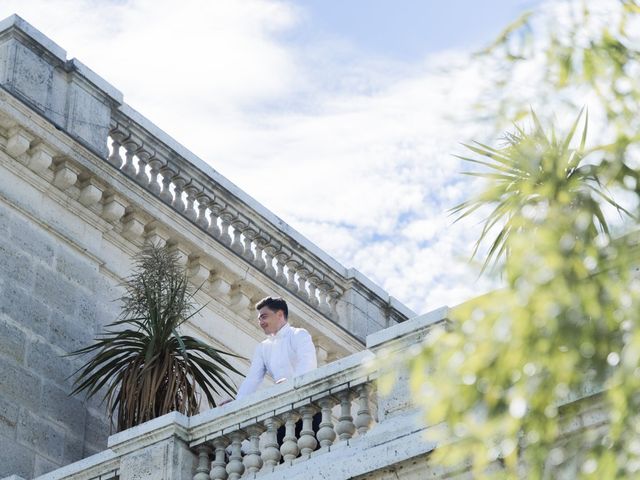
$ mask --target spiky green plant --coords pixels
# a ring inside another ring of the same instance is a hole
[[[581,111],[568,133],[562,138],[558,138],[554,130],[548,136],[536,114],[532,112],[532,117],[535,127],[530,134],[516,124],[514,132],[505,134],[505,145],[498,149],[476,142],[464,146],[483,159],[459,156],[462,160],[483,166],[487,170],[478,172],[463,172],[463,174],[484,178],[486,187],[479,195],[452,208],[451,213],[457,216],[456,222],[483,208],[493,208],[483,223],[483,227],[472,254],[476,256],[480,247],[497,228],[498,232],[491,242],[482,267],[483,272],[489,265],[498,263],[503,256],[508,254],[508,237],[517,231],[522,231],[525,223],[529,229],[532,221],[551,205],[563,205],[568,214],[580,207],[592,213],[594,222],[587,223],[594,238],[599,232],[610,233],[602,208],[602,200],[621,212],[632,215],[613,199],[599,179],[597,166],[583,162],[589,152],[585,150],[588,116],[587,114],[578,147],[572,145],[582,115]]]
[[[117,432],[129,428],[172,411],[192,415],[198,412],[200,395],[204,393],[211,407],[216,405],[214,395],[224,392],[234,396],[235,389],[229,377],[230,372],[239,373],[224,356],[238,356],[212,347],[193,337],[179,334],[179,327],[199,311],[195,308],[186,273],[179,265],[176,253],[166,247],[148,246],[136,256],[133,274],[124,282],[125,294],[121,299],[123,305],[120,318],[108,325],[106,330],[96,338],[95,343],[71,353],[75,355],[92,354],[91,359],[76,372],[73,394],[85,391],[90,398],[106,388],[105,398],[112,425],[115,416]]]

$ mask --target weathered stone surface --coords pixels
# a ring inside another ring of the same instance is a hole
[[[107,447],[107,440],[110,433],[109,425],[105,413],[106,408],[103,404],[102,410],[99,410],[99,413],[89,410],[87,412],[85,427],[85,446],[84,455],[85,457],[103,450]]]
[[[195,456],[184,442],[176,438],[170,438],[124,456],[121,461],[120,480],[154,480],[162,478],[177,480],[192,480],[195,461]]]
[[[11,223],[10,239],[14,246],[20,249],[47,264],[51,265],[53,261],[55,249],[55,243],[51,236],[42,230],[39,226],[29,223],[26,219],[15,217]]]
[[[27,478],[32,478],[34,463],[35,453],[16,442],[14,438],[7,438],[0,434],[0,445],[3,445],[0,449],[0,478],[15,474]]]
[[[57,423],[61,427],[66,427],[68,431],[78,436],[83,436],[85,428],[85,413],[84,402],[75,397],[69,396],[69,390],[64,390],[55,384],[45,380],[43,383],[43,405],[41,412],[47,419]]]
[[[15,283],[20,285],[28,289],[32,287],[34,275],[34,265],[31,256],[24,254],[12,244],[7,241],[0,241],[0,268],[3,272],[3,276]]]
[[[82,436],[79,437],[68,432],[65,437],[64,454],[62,465],[67,465],[80,460],[83,458],[84,448],[84,440]]]
[[[40,378],[22,367],[17,365],[10,360],[0,357],[0,397],[11,401],[21,406],[37,411],[41,404],[41,382]]]
[[[52,344],[58,346],[66,352],[71,352],[91,344],[93,339],[94,326],[94,321],[86,322],[82,318],[66,315],[54,309],[51,313],[50,329],[48,338]]]
[[[36,271],[35,278],[34,293],[44,303],[61,311],[65,314],[72,314],[75,312],[79,294],[77,286],[61,277],[54,271],[47,268],[41,268]]]
[[[43,475],[59,468],[61,465],[50,460],[40,455],[36,454],[35,458],[34,471],[34,475],[37,476]]]
[[[19,411],[19,407],[1,396],[0,399],[0,436],[7,438],[15,438]]]
[[[62,245],[59,245],[55,255],[55,269],[67,279],[91,291],[95,291],[95,285],[98,277],[99,277],[97,265],[88,260],[86,256],[79,253]]]
[[[55,426],[30,412],[23,410],[20,414],[18,421],[17,439],[19,443],[30,447],[41,455],[55,462],[61,463],[64,457],[64,431],[60,428]]]
[[[3,339],[0,343],[0,354],[10,358],[15,361],[16,364],[22,364],[24,360],[25,348],[25,334],[14,326],[15,325],[9,324],[0,314],[0,339]],[[0,296],[2,293],[0,288],[0,290]]]
[[[83,292],[79,294],[74,317],[78,323],[92,335],[95,328],[98,306],[98,301],[95,294]]]
[[[63,357],[61,353],[55,349],[49,344],[39,340],[36,340],[29,343],[27,349],[27,366],[34,371],[38,372],[44,377],[61,385],[71,385],[73,379],[67,378],[77,370],[79,363],[77,359],[72,360],[72,357]]]
[[[0,301],[0,314],[4,314],[12,319],[24,329],[29,330],[40,335],[47,335],[50,311],[48,307],[41,302],[38,298],[34,298],[33,294],[25,290],[21,287],[10,282],[6,281],[3,286],[3,295]]]

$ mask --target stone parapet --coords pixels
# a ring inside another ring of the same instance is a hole
[[[347,269],[125,103],[120,92],[75,59],[67,60],[65,51],[15,14],[0,23],[0,85],[96,156],[107,166],[130,181],[120,181],[122,188],[102,191],[102,208],[105,220],[122,224],[124,234],[135,237],[154,229],[158,219],[143,210],[133,208],[128,194],[130,182],[183,217],[185,229],[202,231],[229,255],[237,257],[253,274],[279,286],[285,296],[295,297],[322,316],[331,320],[362,341],[368,334],[409,318],[415,314],[355,269]],[[52,152],[45,149],[36,155],[36,144],[25,129],[10,138],[9,151],[16,153],[29,151],[29,166],[42,173],[51,168],[54,175],[53,183],[60,188],[78,187],[82,189],[79,201],[90,205],[101,193],[93,175],[78,176],[74,162],[52,161]],[[255,299],[245,289],[239,287],[234,290],[236,304],[240,306]]]
[[[189,418],[174,412],[109,437],[108,450],[40,477],[35,480],[96,480],[115,475],[120,479],[153,480],[164,478],[175,480],[204,480],[252,478],[258,475],[266,479],[346,479],[382,471],[402,462],[419,459],[434,448],[433,442],[426,441],[423,436],[426,427],[422,422],[420,414],[411,403],[403,399],[403,409],[396,409],[394,416],[380,414],[391,399],[378,393],[375,380],[381,367],[382,354],[364,350],[283,383],[264,389],[244,398]],[[415,339],[438,324],[446,310],[441,309],[432,313],[428,322],[419,318],[406,323],[412,327],[400,333],[391,328],[390,337],[394,343],[415,344]],[[284,426],[284,438],[278,443],[277,430]],[[320,425],[312,426],[313,418],[317,413],[321,418]],[[296,432],[296,424],[301,419],[302,431]],[[399,383],[408,377],[399,372]]]

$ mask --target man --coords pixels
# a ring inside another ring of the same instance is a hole
[[[264,379],[265,374],[269,374],[276,383],[281,383],[312,370],[317,367],[316,352],[310,335],[305,329],[292,327],[288,323],[288,307],[286,301],[281,298],[266,297],[258,302],[255,307],[258,312],[258,323],[268,337],[256,347],[248,374],[240,386],[236,398],[239,399],[256,391]]]

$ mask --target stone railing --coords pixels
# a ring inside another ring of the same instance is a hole
[[[250,267],[252,271],[274,282],[308,307],[329,318],[362,340],[370,333],[405,320],[415,314],[356,270],[344,267],[125,103],[120,92],[77,60],[67,60],[65,51],[19,17],[12,16],[0,23],[0,86],[110,166],[118,170],[148,197],[159,199]],[[10,151],[27,154],[30,168],[46,173],[51,170],[55,185],[64,189],[76,186],[80,189],[79,201],[88,205],[99,203],[109,221],[122,223],[123,234],[134,236],[150,231],[154,219],[125,200],[121,192],[113,189],[101,190],[99,183],[82,173],[75,162],[50,149],[27,131],[11,132]],[[246,304],[250,296],[240,290],[234,301],[239,305]]]
[[[338,318],[337,303],[349,286],[349,281],[343,268],[326,258],[322,258],[295,241],[292,229],[283,228],[283,222],[260,214],[258,204],[226,182],[207,165],[194,165],[194,160],[166,145],[160,138],[149,133],[147,129],[153,126],[125,105],[113,112],[108,162],[183,215],[201,229],[293,294],[329,317]]]
[[[367,474],[416,457],[423,458],[434,446],[423,439],[424,425],[410,400],[406,372],[398,371],[398,380],[390,395],[379,395],[375,384],[381,360],[394,352],[405,350],[423,339],[434,326],[445,320],[449,310],[445,308],[400,324],[367,337],[368,349],[337,361],[286,382],[264,389],[244,398],[189,418],[174,412],[111,436],[105,451],[37,478],[36,480],[94,480],[112,478],[123,480],[154,480],[160,478],[176,480],[228,480],[259,477],[267,480],[299,478],[310,479],[332,478],[338,480]],[[319,413],[321,417],[320,425],[312,426],[312,418]],[[278,443],[277,430],[284,426],[284,438]],[[296,424],[300,419],[303,427],[297,433]]]
[[[211,411],[192,418],[190,424],[193,440],[189,443],[198,456],[198,465],[194,480],[233,480],[252,476],[259,472],[271,472],[282,464],[289,465],[332,450],[346,446],[352,441],[365,435],[372,423],[378,406],[372,402],[374,386],[365,366],[374,357],[370,351],[364,351],[294,380],[293,388],[286,385],[281,393],[274,389],[270,392],[270,397],[258,400],[248,399],[248,405],[234,408],[235,413],[225,415],[223,411]],[[321,413],[321,421],[316,432],[312,427],[313,416]],[[277,441],[277,430],[282,426],[286,429],[281,446]],[[300,420],[302,424],[301,430],[296,438],[296,424]],[[248,447],[242,447],[246,440]]]

